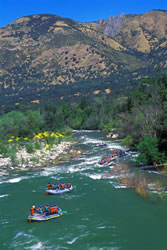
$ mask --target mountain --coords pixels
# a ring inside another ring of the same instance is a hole
[[[167,72],[167,12],[160,10],[154,10],[147,13],[139,15],[127,15],[121,14],[120,17],[109,17],[108,20],[100,20],[96,22],[81,23],[68,18],[64,18],[54,15],[45,14],[25,16],[0,29],[0,105],[32,102],[45,102],[59,100],[66,100],[78,98],[81,96],[92,95],[121,93],[132,86],[132,83],[142,77],[152,75],[157,67]]]

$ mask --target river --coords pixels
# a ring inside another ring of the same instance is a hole
[[[79,156],[57,166],[17,173],[12,173],[8,176],[0,178],[0,226],[1,230],[0,237],[0,249],[14,249],[18,250],[27,249],[76,249],[84,250],[89,249],[94,250],[98,249],[127,250],[167,250],[166,234],[167,230],[167,197],[162,199],[158,198],[148,198],[144,198],[136,193],[134,189],[129,189],[120,185],[112,173],[112,169],[96,167],[96,163],[101,156],[110,152],[112,148],[119,148],[119,142],[103,139],[104,133],[96,131],[74,131],[74,137],[79,140],[77,147],[82,149],[84,153]],[[57,203],[59,207],[68,212],[68,213],[54,220],[43,222],[36,222],[28,223],[27,219],[31,205],[45,205],[46,203],[53,204]],[[46,195],[45,190],[48,182],[54,183],[63,180],[65,183],[69,181],[77,187],[70,193],[56,196],[54,195]],[[106,148],[95,146],[103,140],[108,143]],[[127,158],[125,159],[119,159],[130,165],[134,165],[132,159]],[[162,178],[154,174],[146,172],[152,178]],[[167,177],[162,177],[164,183]]]

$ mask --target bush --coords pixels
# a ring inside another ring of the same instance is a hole
[[[103,130],[106,132],[108,132],[112,131],[113,127],[111,123],[106,123],[108,124],[104,124]]]
[[[67,136],[72,134],[72,128],[68,128],[70,127],[66,128],[64,135]]]
[[[122,145],[127,147],[130,148],[134,145],[133,138],[132,137],[128,135],[129,136],[127,136],[123,139],[121,143]]]
[[[29,153],[34,153],[35,151],[35,149],[33,143],[30,142],[25,144],[26,152]]]
[[[137,145],[137,148],[140,154],[137,159],[137,161],[152,165],[152,164],[165,162],[165,155],[164,153],[160,153],[158,147],[158,139],[150,136],[145,136],[143,140]]]

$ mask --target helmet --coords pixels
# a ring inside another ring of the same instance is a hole
[[[43,205],[40,205],[40,209],[42,206]]]
[[[50,205],[50,207],[53,207],[53,205]]]
[[[47,183],[50,184],[50,182]]]
[[[33,205],[32,208],[35,208],[35,205]]]
[[[64,184],[63,180],[61,183]]]
[[[46,206],[49,206],[49,204],[46,204]]]
[[[57,206],[57,204],[54,205]]]

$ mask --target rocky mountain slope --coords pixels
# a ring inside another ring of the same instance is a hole
[[[0,105],[23,103],[24,102],[44,102],[74,98],[78,98],[78,96],[116,93],[123,91],[130,86],[133,82],[141,77],[151,75],[157,67],[167,72],[167,11],[153,11],[140,15],[125,15],[121,14],[120,17],[109,17],[108,20],[102,20],[90,23],[82,23],[74,21],[70,19],[48,14],[25,16],[0,29]]]

